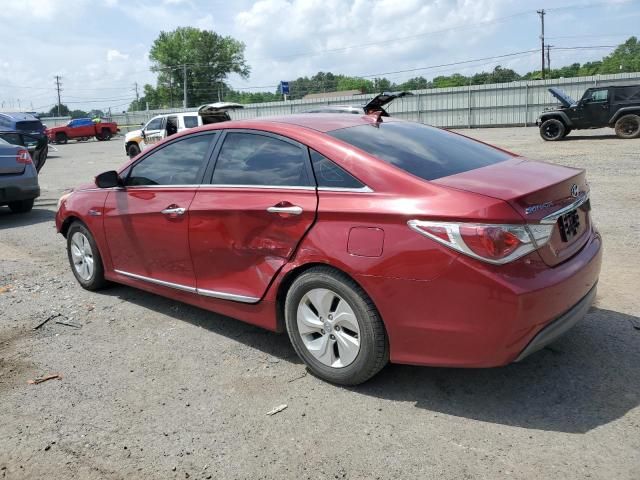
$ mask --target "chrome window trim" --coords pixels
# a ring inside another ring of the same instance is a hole
[[[121,275],[135,279],[145,281],[150,283],[196,294],[208,297],[252,304],[258,302],[261,298],[241,295],[211,290],[201,289],[180,284],[156,279],[149,277],[120,270],[114,269],[115,272]]]
[[[331,192],[359,193],[372,193],[375,191],[369,187],[365,185],[366,186],[356,188],[340,187],[318,187],[318,191]]]
[[[197,289],[193,287],[188,286],[171,282],[165,281],[160,280],[132,273],[116,269],[113,269],[116,273],[132,278],[163,286],[192,293],[196,293]]]
[[[575,201],[569,205],[562,208],[546,216],[540,220],[540,224],[552,224],[556,222],[559,217],[579,207],[585,203],[589,200],[589,191],[583,193],[582,197]]]
[[[228,293],[217,291],[202,289],[198,288],[197,291],[198,294],[204,296],[221,299],[234,301],[244,303],[257,303],[260,299],[260,298],[241,295]]]
[[[281,185],[283,186],[269,185],[259,185],[237,184],[207,184],[201,186],[205,187],[224,188],[234,188],[247,189],[251,188],[264,189],[280,189],[305,190],[312,191],[316,190],[316,186],[289,186]]]

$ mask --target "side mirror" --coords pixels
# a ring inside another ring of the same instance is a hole
[[[115,170],[104,172],[95,177],[95,184],[100,188],[111,188],[115,187],[122,186],[123,183],[118,174]]]

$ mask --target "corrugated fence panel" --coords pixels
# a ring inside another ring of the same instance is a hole
[[[531,125],[545,108],[558,104],[547,89],[553,86],[559,87],[576,100],[580,98],[584,92],[589,87],[640,83],[640,72],[560,79],[529,81],[520,81],[508,83],[421,90],[413,91],[414,95],[397,99],[388,108],[390,115],[442,127],[475,127]],[[229,112],[232,119],[242,119],[299,113],[315,107],[327,105],[361,105],[374,96],[368,94],[357,96],[251,104],[245,105],[245,109]],[[120,124],[123,131],[137,128],[155,115],[176,112],[191,111],[195,108],[175,108],[162,110],[134,112],[113,115],[112,119]],[[65,124],[69,118],[42,118],[43,122],[50,126]]]

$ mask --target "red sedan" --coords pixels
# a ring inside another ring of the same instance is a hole
[[[287,331],[296,352],[315,375],[338,384],[356,384],[368,380],[388,362],[459,367],[492,367],[517,361],[548,344],[584,316],[594,298],[601,262],[601,237],[591,222],[589,192],[584,171],[533,161],[448,131],[377,115],[307,114],[274,118],[227,122],[194,129],[171,137],[133,159],[120,170],[102,173],[94,182],[62,197],[56,217],[57,230],[66,237],[72,271],[84,289],[99,289],[112,280],[230,316],[275,331]]]

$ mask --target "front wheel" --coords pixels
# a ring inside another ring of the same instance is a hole
[[[140,153],[140,149],[138,145],[136,143],[131,143],[127,148],[128,157],[133,158],[136,156]]]
[[[61,144],[65,144],[68,142],[68,138],[66,134],[62,132],[60,132],[56,134],[55,139],[56,143]]]
[[[616,135],[620,138],[627,139],[640,138],[640,116],[633,114],[629,114],[623,116],[615,122],[615,129]]]
[[[100,254],[94,239],[92,235],[85,225],[79,222],[74,222],[69,228],[67,234],[67,250],[69,262],[74,275],[82,287],[88,290],[97,290],[102,288],[107,285],[104,275],[104,269]]]
[[[563,122],[557,119],[549,119],[540,124],[540,135],[543,140],[548,141],[555,141],[560,139],[564,137],[566,128]]]
[[[387,337],[383,323],[374,304],[361,287],[347,276],[329,267],[315,267],[305,272],[294,281],[287,293],[285,304],[285,318],[288,335],[297,354],[306,364],[313,374],[332,383],[346,385],[356,385],[364,382],[372,377],[386,365],[389,357]]]
[[[112,138],[112,135],[110,130],[108,129],[102,129],[100,136],[101,140],[108,141]]]

